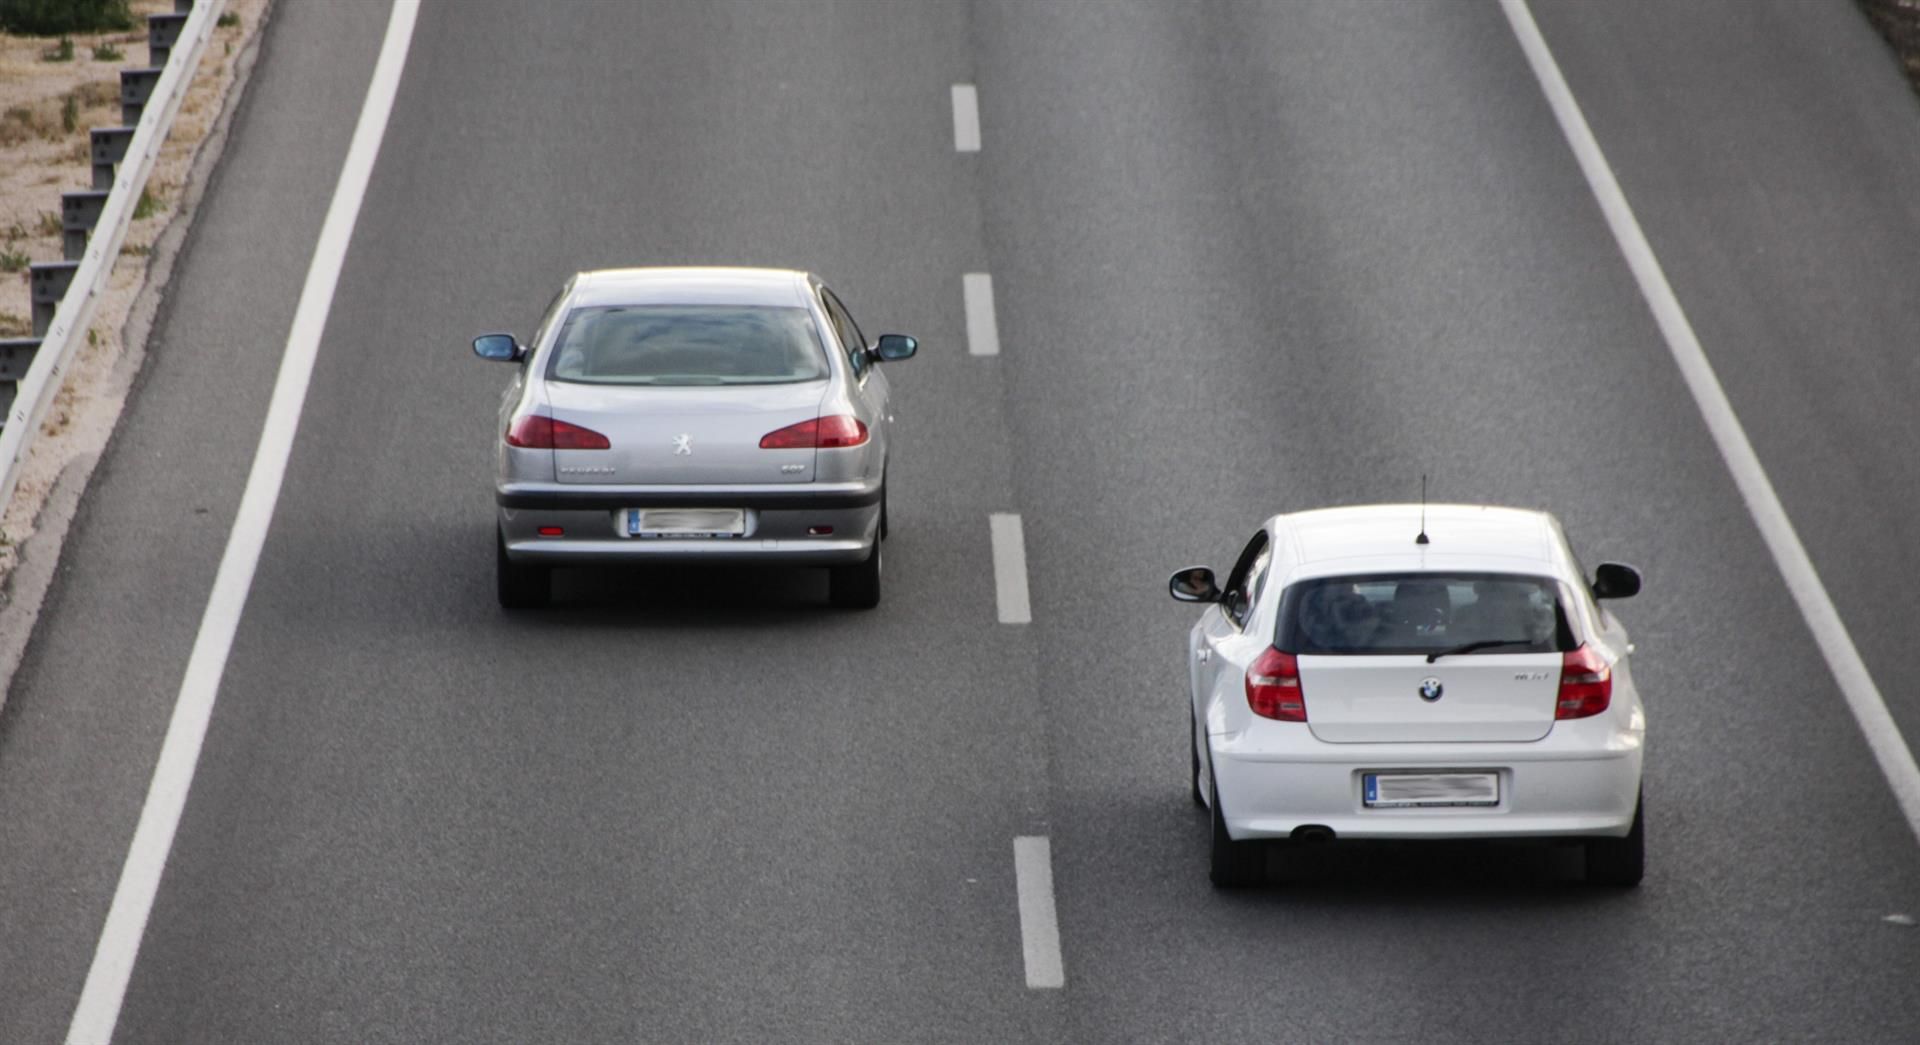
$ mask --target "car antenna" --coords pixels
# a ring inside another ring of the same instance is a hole
[[[1427,475],[1423,472],[1422,477],[1420,524],[1420,530],[1415,541],[1416,545],[1428,545],[1430,541],[1425,529],[1424,518],[1427,496]]]

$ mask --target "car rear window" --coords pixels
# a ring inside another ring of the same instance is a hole
[[[1550,578],[1511,574],[1423,572],[1332,577],[1296,582],[1283,593],[1276,646],[1297,654],[1425,654],[1459,650],[1470,644],[1488,644],[1469,651],[1491,654],[1564,651],[1577,647],[1564,604],[1566,595],[1558,581]]]
[[[789,383],[823,379],[829,372],[810,312],[802,308],[723,305],[580,307],[566,317],[547,376],[557,380],[586,383],[673,386]]]

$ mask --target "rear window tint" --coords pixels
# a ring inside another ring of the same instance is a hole
[[[585,307],[569,312],[557,343],[548,376],[556,380],[587,383],[674,386],[790,383],[822,379],[828,375],[827,364],[809,311],[799,308],[714,305],[675,305],[634,307]]]
[[[1283,594],[1276,646],[1296,654],[1425,654],[1456,650],[1469,644],[1490,644],[1472,651],[1490,654],[1565,651],[1576,647],[1561,585],[1551,578],[1505,574],[1423,572],[1335,577],[1296,582]]]

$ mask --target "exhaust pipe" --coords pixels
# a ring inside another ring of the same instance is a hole
[[[1330,842],[1335,839],[1335,834],[1332,829],[1323,825],[1302,825],[1291,832],[1291,840],[1297,843],[1311,843],[1316,844]]]

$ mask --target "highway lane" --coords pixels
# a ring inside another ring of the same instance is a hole
[[[1920,589],[1890,580],[1920,572],[1920,551],[1910,537],[1920,497],[1920,416],[1911,406],[1920,390],[1920,307],[1912,293],[1912,274],[1920,269],[1920,205],[1911,192],[1912,172],[1920,166],[1920,109],[1881,40],[1848,4],[1626,4],[1604,19],[1579,4],[1541,5],[1541,29],[1557,42],[1561,63],[1631,196],[1666,269],[1833,597],[1908,739],[1920,737],[1920,696],[1902,682],[1920,609]],[[1698,135],[1652,134],[1639,114],[1656,107]]]
[[[1879,922],[1920,895],[1920,858],[1773,571],[1497,9],[1490,5],[897,5],[579,5],[528,24],[519,4],[428,4],[340,291],[280,506],[122,1022],[120,1040],[1152,1040],[1902,1038],[1915,1023],[1916,934]],[[1204,884],[1202,823],[1185,802],[1178,648],[1189,613],[1164,599],[1168,569],[1231,556],[1256,518],[1278,507],[1411,496],[1425,470],[1440,497],[1540,503],[1562,514],[1587,557],[1638,561],[1650,591],[1626,607],[1655,721],[1653,870],[1632,896],[1569,888],[1554,858],[1502,851],[1338,851],[1294,869],[1304,881],[1252,896],[1218,896]],[[872,615],[825,612],[819,578],[742,572],[569,578],[563,609],[511,618],[491,606],[485,481],[496,370],[464,352],[477,329],[526,329],[563,273],[581,265],[697,260],[811,265],[841,286],[865,326],[920,334],[925,354],[895,373],[903,423],[886,607]],[[95,851],[129,825],[218,538],[153,557],[118,525],[129,505],[222,481],[228,517],[272,362],[232,359],[230,384],[178,393],[162,356],[102,471],[0,738],[0,818],[5,960],[46,993],[0,1007],[0,1039],[57,1038],[113,875]],[[311,234],[279,264],[225,241],[262,220],[227,194],[276,164],[301,168],[315,225],[377,40],[341,6],[284,5],[225,177],[181,277],[203,288],[256,271],[258,315],[183,293],[160,336],[278,345],[240,324],[284,325]],[[1023,987],[1010,843],[1028,833],[1052,837],[1068,989]],[[1035,624],[995,624],[986,515],[1024,515]],[[1600,57],[1634,32],[1553,8],[1541,20],[1583,92]],[[1004,356],[966,357],[959,274],[993,272]],[[109,600],[129,589],[193,608],[152,646]],[[948,85],[980,83],[984,151],[952,153]],[[1675,150],[1693,124],[1642,100],[1612,116]],[[168,421],[185,405],[242,435],[197,442]],[[174,448],[181,477],[161,491],[136,458]],[[329,76],[290,59],[345,31]],[[1686,267],[1675,279],[1687,305],[1719,275]],[[1730,209],[1725,223],[1764,243],[1767,217]],[[91,807],[121,810],[75,842],[67,827]],[[110,695],[151,694],[109,727]]]
[[[946,129],[948,86],[965,75],[962,26],[937,7],[874,21],[859,7],[574,5],[527,23],[524,5],[427,5],[340,289],[285,487],[174,855],[123,1015],[124,1040],[504,1040],[1050,1039],[1050,1001],[1023,988],[1013,896],[1012,839],[1047,829],[1030,644],[996,623],[981,560],[1010,466],[990,373],[966,369],[958,296],[960,273],[982,262],[966,186]],[[482,329],[528,329],[552,292],[574,267],[693,260],[791,264],[827,273],[869,328],[916,332],[930,352],[895,373],[904,423],[887,604],[872,615],[829,612],[816,573],[570,577],[554,613],[505,616],[491,601],[491,405],[507,371],[472,359],[465,340]]]
[[[1006,342],[1076,349],[1007,351],[1018,442],[1055,448],[1018,476],[1030,549],[1056,787],[1055,857],[1078,1040],[1242,1038],[1504,1040],[1904,1039],[1914,1026],[1916,941],[1879,920],[1914,905],[1917,849],[1770,564],[1497,7],[1383,5],[1098,8],[983,4],[979,16],[989,212]],[[1641,642],[1638,673],[1652,713],[1652,871],[1634,896],[1564,890],[1554,861],[1492,853],[1348,852],[1310,863],[1298,889],[1251,897],[1211,897],[1203,881],[1204,824],[1186,804],[1178,649],[1190,613],[1164,601],[1164,573],[1192,561],[1228,562],[1257,518],[1277,508],[1416,497],[1420,472],[1434,473],[1438,497],[1546,505],[1561,514],[1587,558],[1621,557],[1647,568],[1648,593],[1622,610]],[[1648,101],[1630,111],[1641,134],[1672,150],[1698,134]],[[1609,22],[1602,8],[1548,25],[1549,40]],[[1767,241],[1771,213],[1740,214],[1750,240]],[[1621,40],[1658,35],[1629,24]]]

